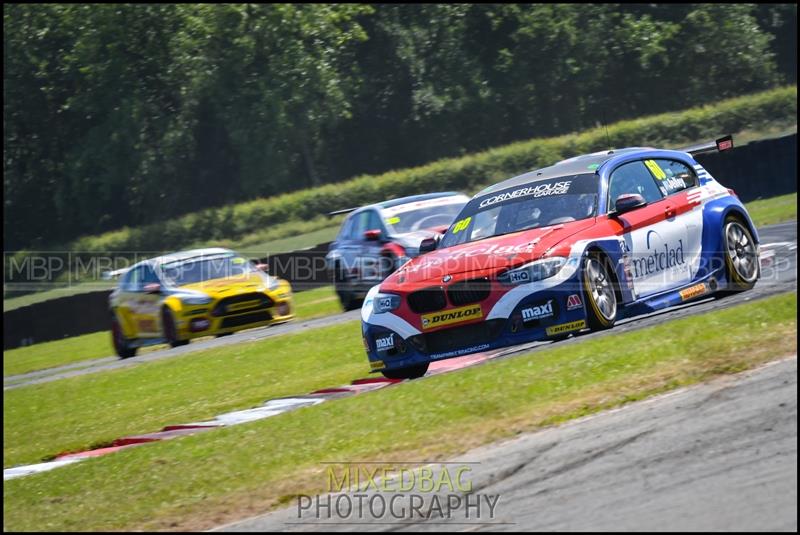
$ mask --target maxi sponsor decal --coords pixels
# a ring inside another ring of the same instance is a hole
[[[394,332],[388,336],[380,338],[376,338],[376,349],[379,351],[385,351],[394,348],[395,344],[394,339]]]
[[[661,245],[651,244],[651,239],[653,235],[660,237],[657,232],[652,230],[647,233],[646,240],[646,245],[648,253],[641,255],[635,255],[632,261],[635,278],[647,277],[672,268],[676,266],[685,264],[683,245],[683,240],[679,239],[677,244],[673,246],[665,242]]]
[[[553,299],[550,299],[541,304],[524,308],[521,311],[523,322],[526,325],[537,323],[542,319],[551,318],[555,315],[553,304]]]
[[[454,324],[482,317],[481,305],[477,304],[446,311],[428,314],[422,316],[422,325],[423,329],[430,329],[446,325]]]

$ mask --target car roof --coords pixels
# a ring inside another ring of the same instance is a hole
[[[358,210],[359,211],[366,209],[375,208],[384,209],[420,201],[438,198],[442,198],[452,196],[459,196],[465,194],[458,192],[451,191],[449,192],[441,192],[408,196],[372,204],[363,207]]]
[[[607,161],[620,155],[652,149],[643,147],[627,147],[629,148],[607,150],[578,156],[560,161],[550,166],[534,170],[490,186],[480,192],[477,196],[496,191],[541,180],[549,180],[560,177],[593,172]]]
[[[218,248],[205,248],[182,251],[171,253],[145,260],[137,264],[137,266],[142,264],[159,265],[170,262],[176,262],[185,261],[194,258],[213,256],[224,254],[235,254],[235,252],[228,249],[216,247]]]

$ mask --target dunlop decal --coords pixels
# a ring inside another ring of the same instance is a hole
[[[586,327],[586,320],[580,320],[572,322],[553,326],[546,329],[546,334],[549,335],[559,334],[572,331],[581,329]]]
[[[371,370],[375,370],[384,368],[384,366],[385,366],[383,361],[370,361],[370,366]]]
[[[423,329],[430,329],[446,325],[464,322],[482,317],[481,305],[477,304],[456,309],[440,312],[428,314],[422,316],[422,325]]]

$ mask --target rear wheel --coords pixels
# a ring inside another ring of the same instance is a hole
[[[586,303],[588,324],[591,329],[597,330],[612,328],[617,318],[617,301],[614,281],[610,274],[610,267],[608,261],[602,256],[598,254],[591,254],[585,258],[583,273],[583,281]]]
[[[189,344],[189,340],[179,340],[177,336],[177,329],[173,314],[167,306],[162,309],[162,321],[163,335],[165,339],[173,348]]]
[[[756,244],[748,228],[738,219],[734,217],[728,217],[725,222],[724,234],[726,274],[729,282],[728,291],[737,292],[751,289],[755,284],[759,276],[760,266]]]
[[[135,356],[137,351],[137,347],[133,346],[133,340],[125,338],[122,329],[120,322],[117,316],[116,312],[112,312],[112,342],[116,353],[120,358],[125,359],[130,358]]]
[[[429,365],[428,363],[418,365],[394,370],[386,370],[381,373],[388,379],[415,379],[424,376],[428,369]]]

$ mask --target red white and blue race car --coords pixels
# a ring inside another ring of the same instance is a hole
[[[466,205],[438,243],[430,239],[421,245],[422,253],[368,292],[362,308],[362,331],[371,369],[391,378],[412,378],[424,375],[430,362],[532,341],[562,338],[584,329],[609,329],[620,319],[679,304],[718,292],[742,291],[751,288],[760,276],[758,236],[750,217],[734,192],[718,183],[692,156],[710,146],[680,151],[630,148],[579,156],[510,179],[481,191]],[[723,148],[733,146],[729,137],[710,147]]]

